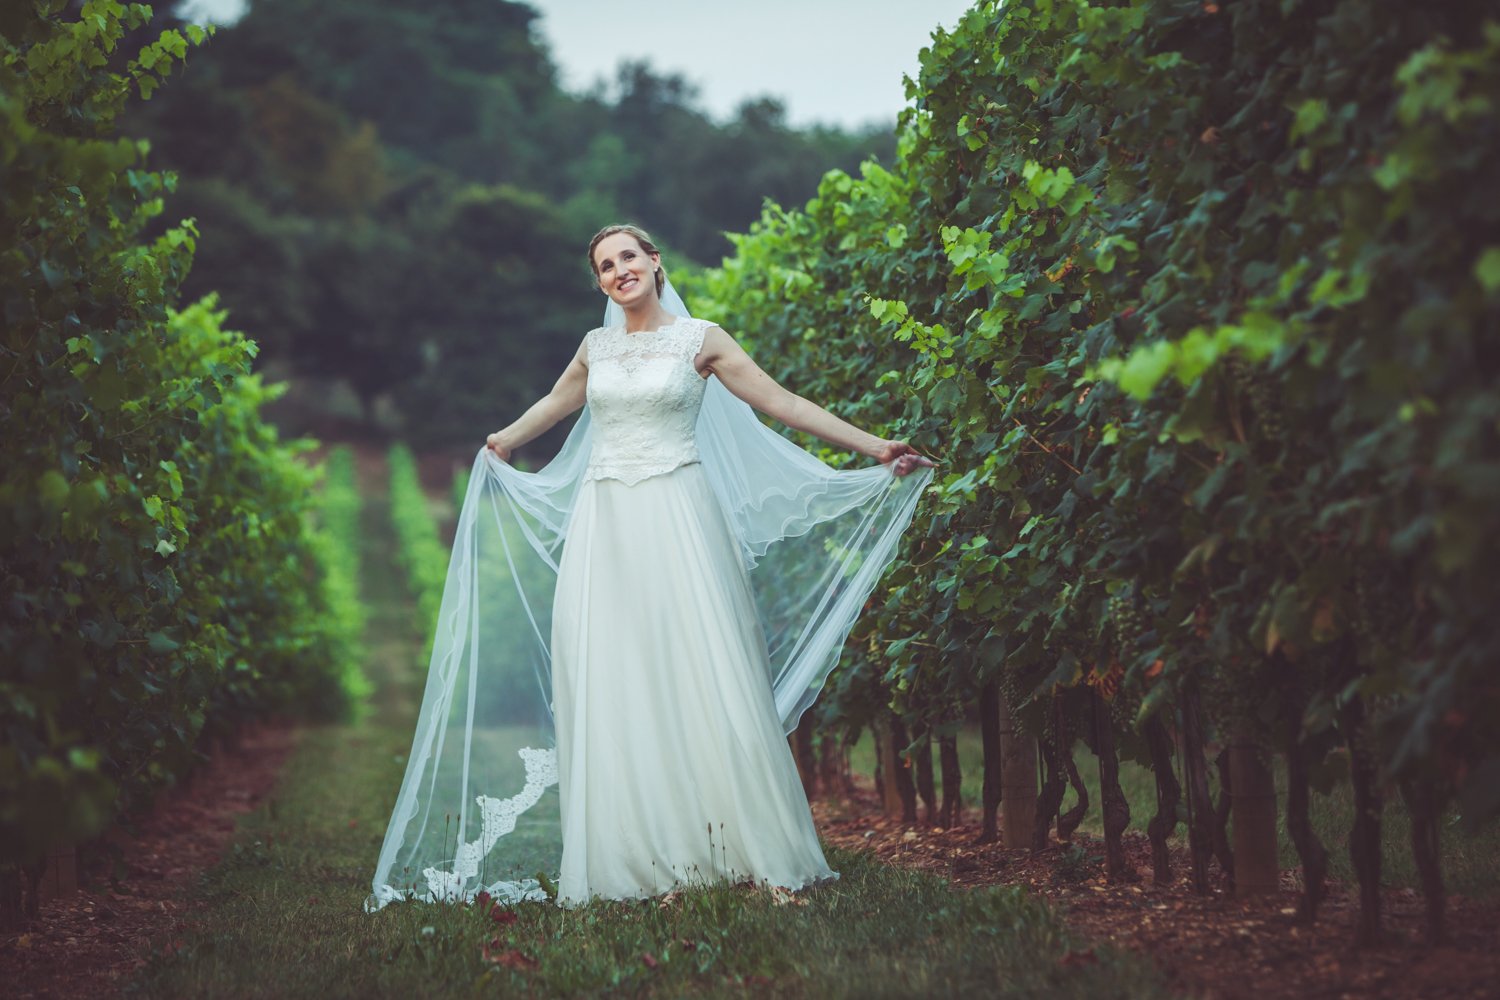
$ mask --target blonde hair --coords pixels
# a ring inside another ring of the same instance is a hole
[[[599,243],[611,235],[624,234],[633,237],[645,253],[660,256],[660,250],[645,231],[639,227],[629,224],[613,224],[605,227],[595,234],[589,243],[587,255],[591,272],[598,286],[599,273],[594,257],[594,253]],[[664,268],[659,266],[655,272],[655,285],[658,298],[662,293],[666,279]]]

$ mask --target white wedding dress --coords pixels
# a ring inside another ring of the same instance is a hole
[[[620,326],[595,330],[587,337],[588,399],[595,437],[560,558],[552,618],[552,675],[563,845],[559,901],[652,896],[676,886],[742,878],[793,889],[836,877],[824,858],[773,696],[771,665],[741,550],[699,461],[695,432],[706,381],[693,367],[710,322],[682,318],[658,330],[628,333]]]
[[[661,329],[628,334],[618,313],[587,337],[587,403],[555,459],[532,473],[479,449],[460,511],[418,720],[365,905],[373,913],[395,902],[540,901],[554,895],[563,903],[656,895],[675,886],[744,878],[792,889],[830,878],[785,736],[813,702],[842,655],[846,638],[896,552],[932,470],[897,478],[884,466],[836,470],[765,425],[716,378],[702,379],[693,366],[709,323],[692,318],[668,282],[661,303],[680,319]]]

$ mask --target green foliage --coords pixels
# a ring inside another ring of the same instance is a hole
[[[0,222],[16,239],[0,257],[0,376],[7,433],[0,444],[0,570],[6,596],[0,616],[0,855],[10,864],[31,864],[50,847],[86,839],[190,765],[199,733],[277,710],[329,716],[344,710],[351,648],[327,616],[324,570],[310,521],[314,474],[295,459],[304,446],[281,443],[258,411],[276,393],[248,372],[256,346],[222,324],[212,297],[180,311],[173,307],[198,237],[191,220],[145,244],[138,237],[176,181],[140,168],[145,145],[112,136],[113,122],[129,92],[147,95],[187,50],[183,35],[168,31],[116,70],[108,58],[126,30],[146,23],[148,7],[89,1],[72,21],[48,12],[56,3],[8,16],[0,45],[0,161],[5,163]]]
[[[315,535],[318,556],[324,568],[322,601],[327,610],[326,632],[338,647],[331,660],[343,667],[338,683],[350,705],[357,711],[362,711],[373,688],[361,667],[367,653],[365,638],[369,624],[368,611],[360,596],[361,562],[361,497],[357,486],[353,452],[348,447],[336,447],[329,453],[323,468],[323,483],[319,498],[317,514],[319,529]]]
[[[834,682],[828,712],[855,719],[885,699],[918,721],[939,726],[961,715],[979,683],[997,679],[1024,727],[1039,728],[1055,692],[1119,671],[1139,719],[1171,708],[1184,688],[1203,691],[1215,726],[1323,748],[1358,735],[1336,730],[1337,709],[1363,700],[1387,771],[1457,791],[1474,822],[1500,811],[1500,692],[1486,676],[1500,649],[1494,619],[1500,466],[1496,268],[1500,215],[1486,179],[1500,171],[1500,26],[1475,3],[1419,11],[1378,0],[1216,6],[1178,0],[1033,2],[981,3],[924,51],[893,169],[830,174],[802,211],[768,210],[725,265],[699,282],[697,309],[746,330],[760,357],[798,390],[935,450],[944,464],[918,515],[917,537],[847,671],[881,683]]]
[[[422,487],[411,451],[406,446],[397,444],[388,453],[390,476],[389,488],[391,516],[397,540],[398,561],[404,570],[412,595],[415,599],[420,630],[431,639],[437,624],[450,554],[440,538],[437,520],[430,508],[428,499]]]

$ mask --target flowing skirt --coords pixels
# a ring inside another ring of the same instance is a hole
[[[559,899],[565,903],[653,896],[676,886],[745,879],[793,889],[836,877],[824,859],[800,780],[773,701],[769,662],[744,563],[717,500],[700,466],[694,463],[632,485],[610,479],[583,483],[559,566],[552,632],[553,688],[563,839]]]

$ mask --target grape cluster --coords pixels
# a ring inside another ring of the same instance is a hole
[[[1109,702],[1111,722],[1119,729],[1133,729],[1143,701],[1140,685],[1127,682],[1121,686],[1113,700]]]
[[[1006,704],[1013,713],[1024,699],[1016,670],[1012,668],[1006,668],[1001,671],[997,682],[1000,693]]]
[[[1025,713],[1020,712],[1021,707],[1033,693],[1038,679],[1025,669],[1008,665],[1000,671],[997,683],[1000,694],[1009,709],[1017,733],[1032,736],[1037,736]]]
[[[1238,396],[1248,402],[1261,436],[1266,441],[1281,441],[1286,435],[1284,409],[1276,380],[1269,372],[1253,370],[1240,356],[1233,356],[1226,363],[1226,370]]]
[[[1207,719],[1229,728],[1258,727],[1261,705],[1266,694],[1273,689],[1257,670],[1247,665],[1233,665],[1223,664],[1200,672],[1202,703]]]
[[[1127,661],[1136,648],[1142,635],[1145,631],[1144,620],[1133,594],[1114,594],[1107,600],[1106,613],[1115,638],[1115,651],[1120,658]]]
[[[1146,630],[1143,616],[1134,593],[1112,594],[1106,603],[1107,627],[1114,633],[1113,649],[1119,663],[1128,664],[1139,649],[1141,638]],[[1109,700],[1111,719],[1117,727],[1133,728],[1142,700],[1141,684],[1123,681]]]
[[[1238,395],[1243,397],[1249,393],[1249,388],[1253,377],[1250,369],[1242,357],[1236,354],[1229,357],[1225,363],[1225,371]]]
[[[1252,403],[1263,439],[1274,441],[1281,440],[1287,435],[1280,392],[1268,373],[1260,373],[1251,381],[1250,394]]]

